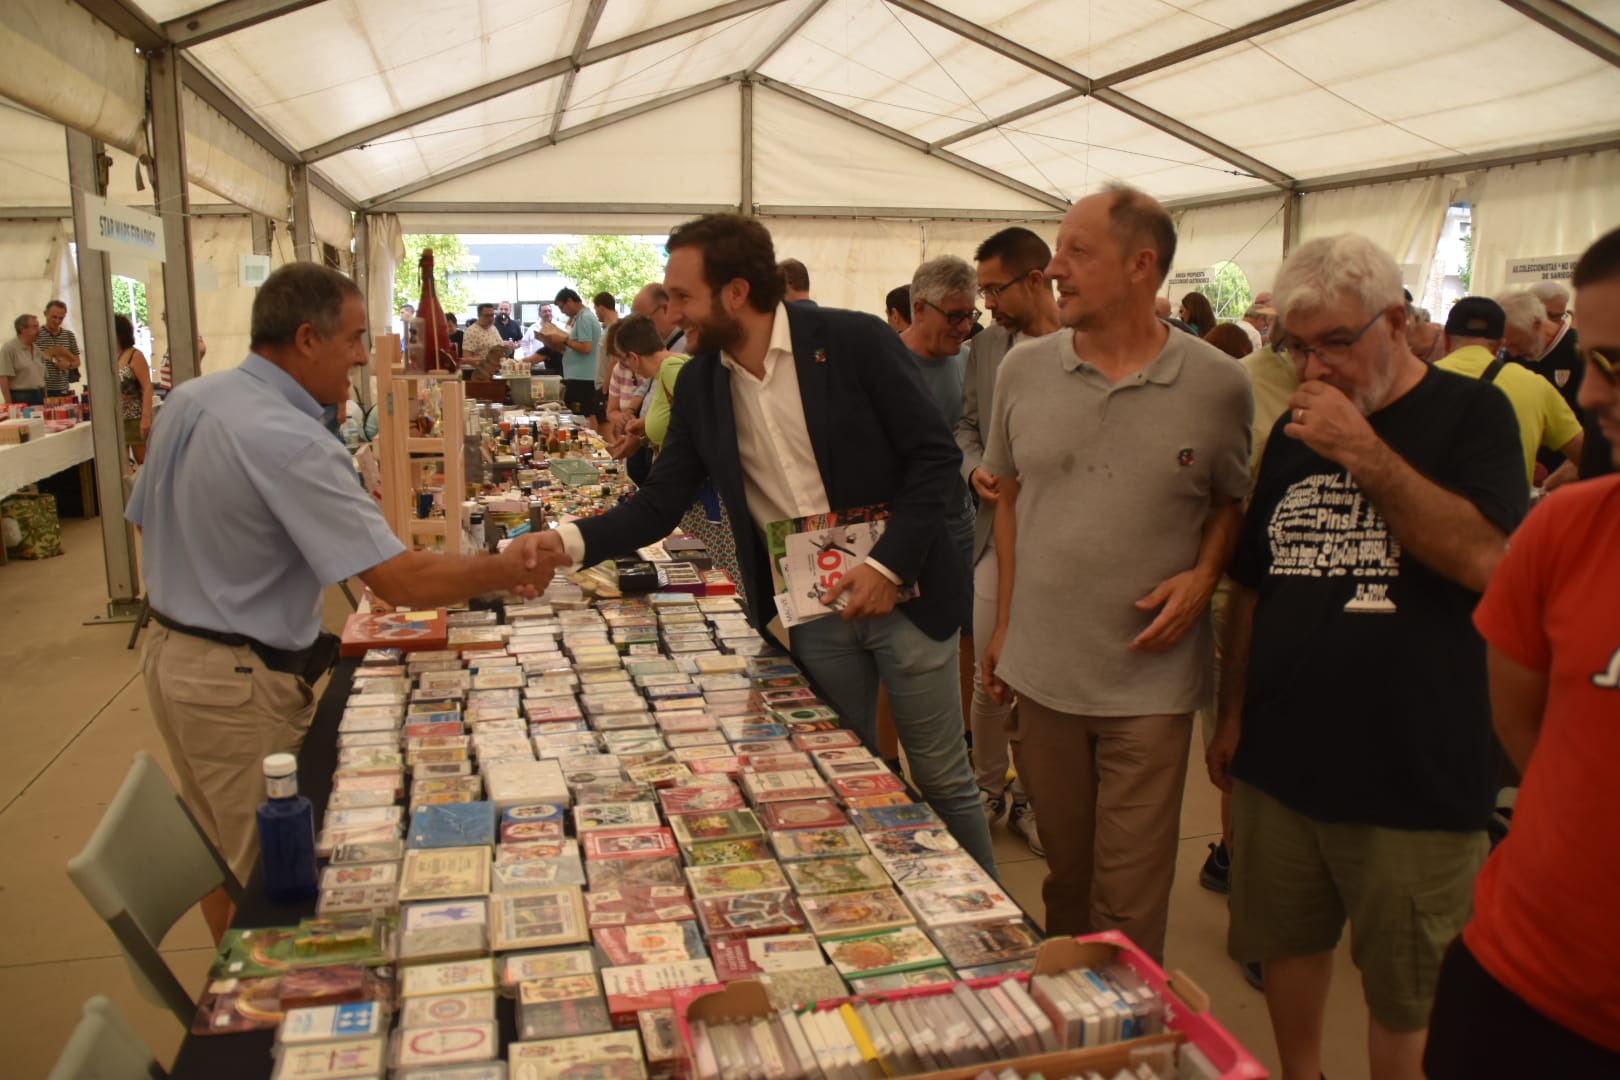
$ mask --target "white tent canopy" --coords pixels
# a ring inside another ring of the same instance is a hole
[[[188,175],[196,188],[284,226],[303,217],[313,238],[346,253],[355,212],[404,231],[657,231],[705,209],[739,208],[768,218],[782,248],[811,264],[818,297],[872,310],[924,255],[970,249],[1000,222],[1028,222],[1049,234],[1066,204],[1109,181],[1127,181],[1166,201],[1178,213],[1184,266],[1236,261],[1254,282],[1268,282],[1289,242],[1351,228],[1376,237],[1421,281],[1448,205],[1463,196],[1476,204],[1478,281],[1500,280],[1507,257],[1577,250],[1620,217],[1620,0],[1031,0],[1011,7],[970,0],[225,0],[13,0],[0,15],[0,33],[22,60],[0,71],[0,95],[29,109],[0,111],[5,158],[22,166],[23,184],[0,192],[0,207],[65,207],[66,169],[39,117],[80,128],[132,154],[148,149],[139,50],[179,50]],[[392,266],[393,241],[371,245],[375,271]],[[114,189],[129,187],[135,167],[120,160]],[[63,65],[72,78],[40,79]]]

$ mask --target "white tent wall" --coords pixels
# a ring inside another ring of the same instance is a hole
[[[367,311],[369,328],[373,337],[389,332],[394,315],[393,288],[397,267],[405,256],[401,223],[398,215],[386,214],[368,214],[368,239],[366,255],[367,275]]]
[[[1620,224],[1620,150],[1516,166],[1487,170],[1468,178],[1468,197],[1472,205],[1473,269],[1471,292],[1490,296],[1504,288],[1507,260],[1545,255],[1578,255],[1595,240]]]
[[[1301,241],[1353,232],[1368,237],[1401,265],[1404,282],[1416,297],[1423,291],[1445,219],[1459,185],[1455,177],[1435,176],[1426,178],[1307,194],[1301,208]]]
[[[28,313],[42,317],[44,305],[63,288],[54,274],[60,263],[59,251],[66,248],[66,222],[56,220],[28,221],[0,221],[0,327],[0,333],[8,340],[12,335],[12,322],[17,315]],[[76,296],[65,297],[72,311],[77,309]]]
[[[139,153],[145,150],[146,66],[129,41],[119,36],[79,5],[50,0],[7,0],[0,8],[0,53],[7,61],[0,65],[0,95],[129,152]]]
[[[353,219],[351,213],[345,207],[319,187],[312,185],[309,193],[312,229],[316,239],[337,249],[343,268],[347,271],[350,265],[354,235]]]
[[[276,220],[287,217],[290,190],[286,166],[188,89],[183,95],[187,174],[192,181],[232,203]]]
[[[781,218],[763,220],[771,233],[777,259],[796,258],[805,264],[810,276],[812,297],[820,304],[882,315],[884,294],[899,284],[908,283],[922,255],[920,223],[904,222]]]
[[[240,215],[196,217],[192,222],[193,272],[196,291],[197,329],[207,346],[207,356],[202,360],[200,375],[237,367],[249,352],[251,311],[256,289],[240,284],[239,256],[253,253],[252,217],[244,210]],[[152,263],[147,278],[149,310],[154,321],[153,354],[160,359],[167,347],[162,319],[164,300],[161,266]]]
[[[1220,262],[1233,262],[1242,270],[1253,294],[1269,291],[1283,257],[1284,224],[1289,196],[1280,193],[1276,196],[1229,204],[1195,208],[1173,212],[1177,227],[1177,251],[1171,270],[1210,267]],[[1169,294],[1172,301],[1179,300],[1179,292]]]

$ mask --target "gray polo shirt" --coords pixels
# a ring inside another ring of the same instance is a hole
[[[45,385],[45,371],[43,363],[34,347],[26,345],[17,337],[0,346],[0,374],[10,378],[12,390],[28,390],[43,389]]]
[[[1018,344],[1008,354],[998,375],[983,466],[992,474],[1018,476],[1016,570],[1009,628],[998,672],[1015,690],[1056,711],[1095,716],[1189,714],[1208,698],[1213,643],[1208,614],[1175,648],[1163,653],[1133,653],[1128,645],[1158,614],[1133,607],[1161,582],[1195,566],[1212,495],[1242,500],[1252,487],[1248,466],[1252,397],[1243,367],[1219,350],[1189,335],[1171,332],[1162,353],[1142,371],[1115,384],[1074,352],[1072,333],[1066,331]]]

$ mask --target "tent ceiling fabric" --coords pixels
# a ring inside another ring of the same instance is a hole
[[[1209,201],[1328,181],[1370,169],[1443,168],[1450,159],[1568,142],[1582,147],[1620,140],[1620,0],[1028,0],[1012,5],[969,0],[323,0],[188,47],[187,54],[272,131],[356,200],[426,202],[452,173],[457,203],[666,203],[667,170],[651,163],[610,185],[626,199],[598,194],[603,174],[628,156],[612,137],[581,144],[539,184],[514,184],[512,163],[566,158],[547,142],[595,123],[630,138],[628,109],[724,79],[789,90],[801,99],[790,107],[780,94],[754,93],[753,200],[757,206],[904,207],[1044,213],[1114,178],[1170,201]],[[701,127],[708,204],[742,197],[739,85],[656,110],[643,151],[663,163]],[[209,5],[196,0],[117,0],[175,28]],[[729,127],[736,138],[713,139],[709,128]]]

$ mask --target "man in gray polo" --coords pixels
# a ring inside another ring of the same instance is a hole
[[[34,405],[44,404],[45,372],[43,363],[38,355],[35,343],[40,333],[40,323],[32,313],[16,316],[14,326],[16,337],[0,348],[0,396],[6,402]]]
[[[1043,889],[1048,933],[1065,935],[1119,928],[1156,959],[1162,959],[1193,713],[1207,697],[1213,645],[1207,607],[1242,527],[1241,502],[1251,487],[1248,456],[1253,397],[1241,366],[1210,345],[1172,330],[1154,316],[1154,300],[1175,255],[1174,226],[1162,205],[1122,184],[1083,199],[1065,215],[1048,275],[1056,284],[1063,332],[1015,346],[1001,365],[983,467],[998,480],[995,538],[999,573],[997,623],[983,662],[986,685],[998,699],[1016,691],[1019,703],[1011,733],[1016,767],[1040,813],[1038,827],[1050,867]]]

